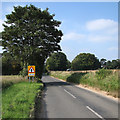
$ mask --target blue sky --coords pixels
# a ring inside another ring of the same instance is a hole
[[[98,59],[105,58],[108,60],[118,59],[118,8],[118,3],[116,2],[30,2],[32,3],[24,2],[2,2],[2,16],[0,20],[1,24],[5,19],[5,15],[11,13],[12,10],[13,12],[13,6],[15,6],[19,5],[23,6],[31,4],[35,5],[35,6],[43,9],[43,10],[47,7],[48,7],[51,14],[55,14],[55,15],[54,19],[58,20],[62,22],[60,28],[58,29],[62,29],[63,35],[62,39],[60,43],[62,50],[67,56],[67,58],[71,61],[80,53],[90,53],[95,54],[95,55]],[[0,31],[2,31],[3,27],[0,27]]]

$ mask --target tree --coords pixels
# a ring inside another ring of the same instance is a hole
[[[67,69],[68,67],[68,62],[67,58],[65,54],[61,52],[57,52],[59,53],[53,53],[47,60],[46,65],[47,69],[57,71],[63,71]]]
[[[111,61],[109,59],[106,63],[106,67],[107,69],[111,69],[112,67]]]
[[[67,68],[71,68],[71,63],[68,59],[67,62]]]
[[[71,66],[72,68],[72,70],[92,70],[100,68],[100,63],[98,59],[96,58],[94,54],[86,53],[80,53],[80,54],[76,56],[72,62]]]
[[[102,69],[103,68],[105,68],[106,64],[106,59],[102,58],[100,61]]]
[[[27,65],[35,65],[36,67],[36,75],[40,77],[41,77],[43,69],[44,63],[47,57],[55,51],[57,51],[61,50],[60,45],[58,44],[61,40],[62,35],[63,35],[61,30],[58,30],[58,28],[61,23],[60,21],[54,20],[54,14],[50,15],[49,11],[48,13],[48,7],[47,9],[42,11],[41,9],[36,7],[32,5],[28,6],[26,5],[25,7],[21,7],[21,6],[14,7],[14,11],[10,14],[6,15],[7,20],[4,22],[7,24],[3,24],[4,28],[4,30],[2,33],[2,44],[4,51],[5,49],[4,54],[9,54],[16,59],[20,59],[22,62],[22,67],[26,67],[27,69]]]
[[[120,59],[116,59],[118,60],[107,61],[106,64],[106,68],[109,69],[119,69],[120,67]]]
[[[20,64],[19,61],[15,60],[10,56],[4,56],[6,55],[2,56],[2,58],[1,57],[0,59],[2,59],[2,71],[2,75],[18,75],[19,73],[22,69]]]

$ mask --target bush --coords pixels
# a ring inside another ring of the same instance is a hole
[[[28,75],[28,69],[27,68],[23,68],[20,72],[21,73],[18,73],[24,77]]]
[[[96,72],[96,76],[98,80],[102,80],[103,79],[107,77],[105,76],[108,76],[113,72],[109,70],[102,68],[104,69],[98,69],[100,70]]]
[[[68,83],[69,82],[80,84],[80,79],[83,78],[81,77],[87,73],[74,73],[70,75],[67,79]]]

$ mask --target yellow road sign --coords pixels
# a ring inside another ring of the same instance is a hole
[[[35,76],[35,66],[28,66],[28,75],[29,77],[34,76]]]

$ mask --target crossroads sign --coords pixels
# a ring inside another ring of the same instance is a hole
[[[36,76],[35,75],[35,66],[28,66],[28,77]]]

